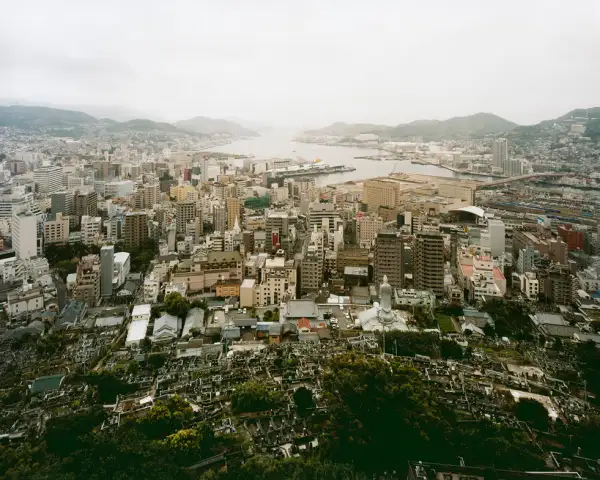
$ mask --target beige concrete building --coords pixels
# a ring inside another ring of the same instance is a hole
[[[377,237],[377,234],[382,230],[384,222],[381,217],[374,215],[370,215],[366,216],[361,216],[356,219],[357,239],[357,244],[363,248],[370,248]]]
[[[62,213],[57,213],[55,219],[56,220],[48,220],[44,222],[44,244],[62,243],[67,242],[69,235],[69,218],[62,215]]]
[[[99,301],[101,292],[100,287],[101,280],[100,276],[101,270],[100,260],[98,255],[89,255],[82,258],[77,267],[77,276],[76,285],[74,291],[74,298],[83,302],[87,303],[88,307],[95,307]]]
[[[242,217],[241,213],[242,203],[240,198],[234,197],[227,197],[226,201],[227,221],[227,230],[233,230],[235,224],[237,219],[240,228],[242,224]]]

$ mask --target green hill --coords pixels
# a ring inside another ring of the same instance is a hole
[[[514,129],[518,125],[505,119],[490,113],[478,113],[473,115],[461,117],[455,117],[442,121],[433,120],[417,121],[395,127],[388,132],[389,137],[398,139],[414,137],[422,137],[426,141],[437,141],[445,139],[476,137],[483,137],[487,135],[508,132]]]
[[[156,122],[145,119],[136,119],[111,125],[110,125],[105,129],[109,132],[118,133],[131,131],[138,132],[151,132],[180,133],[184,133],[174,125],[162,122]]]
[[[580,119],[584,120],[588,118],[591,119],[596,119],[600,118],[600,107],[592,107],[594,108],[580,109],[575,109],[561,116],[554,120],[558,122],[567,120],[576,119]]]
[[[394,127],[370,124],[349,124],[338,122],[319,130],[306,131],[307,134],[318,135],[329,135],[351,137],[363,133],[373,133],[385,138],[401,140],[416,137],[421,137],[426,141],[437,141],[445,139],[476,137],[482,137],[486,135],[508,132],[516,128],[517,124],[495,115],[488,113],[478,113],[473,115],[461,117],[454,117],[447,120],[420,120],[405,124],[401,124]]]
[[[30,106],[12,105],[13,106],[0,106],[0,126],[5,126],[29,130],[52,128],[62,128],[86,125],[93,125],[97,123],[97,119],[85,113],[76,111],[34,106]]]

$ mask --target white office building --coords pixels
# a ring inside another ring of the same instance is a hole
[[[488,228],[490,247],[490,252],[492,257],[500,257],[505,251],[505,227],[504,223],[500,220],[496,219],[488,219]]]
[[[85,245],[89,245],[98,244],[102,230],[102,217],[93,217],[88,215],[84,215],[81,219],[81,237],[82,241]]]
[[[60,166],[42,166],[34,169],[34,182],[39,193],[51,193],[63,190],[63,168]]]
[[[38,224],[37,217],[30,213],[24,213],[22,214],[14,214],[12,220],[12,244],[18,258],[21,259],[26,259],[37,256],[38,251],[37,250],[38,242],[37,238]]]

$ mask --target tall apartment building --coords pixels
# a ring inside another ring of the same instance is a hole
[[[383,277],[387,275],[388,283],[394,288],[404,288],[405,284],[404,279],[404,249],[405,239],[400,233],[383,231],[378,233],[376,239],[374,257],[374,283],[380,286],[383,282]]]
[[[209,161],[208,157],[203,157],[202,160],[202,167],[201,172],[202,178],[202,182],[207,183],[209,179]]]
[[[237,218],[238,225],[242,225],[242,203],[240,198],[234,197],[226,197],[227,221],[227,230],[233,230]]]
[[[148,209],[152,208],[155,204],[159,203],[160,197],[160,185],[157,183],[153,183],[151,184],[145,184],[139,187],[136,193],[136,207],[143,209]]]
[[[101,267],[100,260],[98,255],[89,255],[82,258],[77,267],[76,278],[76,284],[73,297],[77,300],[87,303],[88,307],[95,307],[98,303],[100,299],[101,288]]]
[[[492,147],[492,166],[500,168],[504,168],[508,160],[508,147],[506,138],[500,138],[493,141]]]
[[[64,216],[60,212],[55,215],[54,220],[48,220],[44,222],[44,244],[46,245],[56,243],[64,243],[68,241],[69,233],[69,218]]]
[[[184,201],[176,203],[176,233],[184,234],[186,230],[186,226],[188,222],[194,220],[196,217],[196,201]]]
[[[320,231],[324,226],[327,231],[334,231],[337,229],[337,225],[340,221],[339,214],[335,209],[335,205],[332,203],[326,203],[314,202],[309,205],[308,219],[309,221],[309,230],[314,231],[315,227]]]
[[[149,237],[148,232],[148,218],[146,212],[130,212],[125,215],[123,231],[124,245],[126,250],[139,248]]]
[[[366,216],[359,216],[356,220],[356,236],[357,240],[356,243],[363,248],[370,248],[377,237],[378,233],[382,230],[384,222],[382,218],[376,215],[370,215]],[[381,285],[381,282],[377,283]]]
[[[566,265],[552,264],[546,272],[540,272],[543,279],[539,289],[553,302],[559,305],[571,305],[575,297],[576,289],[580,287],[575,277],[571,272],[570,268]]]
[[[113,245],[108,246],[103,246],[100,251],[101,278],[100,281],[100,295],[104,298],[112,297],[113,278],[115,254]]]
[[[12,244],[16,254],[17,258],[24,260],[37,256],[38,252],[38,237],[37,239],[38,224],[37,217],[28,212],[26,213],[14,214],[12,218]]]
[[[96,217],[98,209],[97,207],[98,197],[95,191],[82,192],[84,191],[76,191],[74,195],[74,215],[79,218],[85,215]]]
[[[54,192],[50,195],[51,201],[51,214],[55,216],[60,213],[65,216],[74,215],[74,197],[73,192],[67,191],[60,191],[58,192]]]
[[[102,217],[95,217],[87,215],[81,216],[81,236],[82,242],[86,245],[97,245],[99,241],[102,234]]]
[[[435,293],[436,296],[441,297],[444,293],[444,243],[442,235],[434,233],[421,233],[416,235],[413,250],[413,272],[414,288],[418,290],[429,290]]]
[[[324,268],[324,256],[322,248],[318,245],[310,243],[307,247],[304,253],[301,264],[301,288],[303,292],[313,292],[319,290],[323,282]]]
[[[63,186],[63,168],[60,166],[42,166],[34,169],[34,182],[38,192],[48,194],[62,190]]]
[[[289,259],[293,254],[296,239],[291,230],[294,229],[298,221],[298,217],[294,215],[290,215],[287,211],[281,212],[272,211],[268,213],[265,226],[265,252],[272,253],[275,248],[283,249],[286,253],[286,258]]]
[[[220,204],[215,206],[214,204],[212,213],[213,219],[213,228],[215,232],[223,232],[226,230],[227,222],[226,210],[224,205]]]

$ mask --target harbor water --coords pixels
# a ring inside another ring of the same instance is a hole
[[[376,156],[387,153],[373,149],[339,146],[330,146],[315,144],[295,142],[294,137],[298,132],[291,130],[281,130],[275,129],[264,133],[260,137],[236,141],[226,145],[212,148],[207,151],[253,156],[259,160],[277,157],[295,159],[300,158],[311,162],[320,157],[322,163],[330,165],[343,165],[354,167],[354,171],[314,177],[318,185],[336,184],[345,182],[362,180],[379,176],[386,176],[394,171],[398,173],[410,173],[446,177],[465,178],[482,181],[492,180],[487,177],[458,173],[433,165],[425,165],[413,164],[409,161],[384,160],[380,161],[360,159],[354,157]]]

